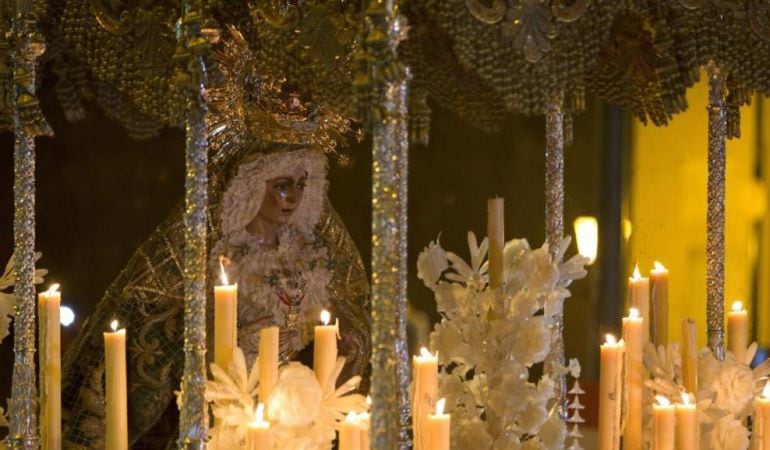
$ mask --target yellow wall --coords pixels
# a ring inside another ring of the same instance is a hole
[[[688,92],[689,111],[675,117],[670,126],[660,128],[635,122],[633,126],[629,212],[632,230],[630,241],[630,272],[636,260],[644,272],[657,260],[668,267],[671,274],[669,328],[670,340],[680,340],[682,319],[691,318],[697,321],[701,345],[705,345],[705,250],[707,162],[707,87],[703,81]],[[726,228],[725,291],[726,309],[737,299],[746,300],[752,297],[752,268],[759,259],[759,246],[753,230],[757,220],[764,220],[766,228],[768,184],[755,178],[757,138],[756,108],[759,102],[755,100],[750,107],[742,108],[741,139],[728,141]],[[770,310],[767,299],[768,269],[762,270],[760,296],[764,313],[761,338],[766,346],[769,340]],[[762,260],[767,261],[767,251],[765,247]]]

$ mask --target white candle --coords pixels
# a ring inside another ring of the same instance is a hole
[[[687,450],[698,450],[699,446],[698,435],[698,423],[696,405],[690,402],[690,395],[686,393],[682,393],[682,403],[676,405],[676,440],[678,449]]]
[[[620,446],[620,424],[622,391],[621,378],[623,363],[624,345],[623,341],[617,342],[614,336],[607,334],[605,343],[600,346],[600,386],[599,409],[599,450],[618,450]]]
[[[360,426],[360,450],[370,450],[370,414],[365,411],[358,415]]]
[[[623,450],[641,450],[643,442],[642,434],[643,414],[643,339],[645,324],[644,319],[640,317],[637,308],[631,308],[629,316],[622,319],[623,329],[623,338],[626,346],[625,357],[625,382],[623,387],[625,393],[627,417],[623,437]]]
[[[753,435],[752,437],[754,450],[770,450],[770,381],[767,381],[761,395],[753,401],[754,410],[753,415]]]
[[[673,450],[675,438],[675,408],[666,397],[657,394],[656,399],[657,403],[653,405],[653,433],[652,450]]]
[[[412,411],[414,450],[429,450],[428,434],[425,423],[427,422],[428,416],[434,409],[437,400],[438,386],[438,354],[431,354],[424,346],[420,351],[420,355],[413,356],[413,387],[414,391]]]
[[[428,424],[429,446],[430,450],[450,450],[450,426],[451,416],[448,414],[444,414],[445,399],[443,398],[437,401],[435,414],[429,414],[427,424]]]
[[[683,383],[687,392],[697,392],[698,364],[697,333],[696,324],[692,319],[687,319],[682,322],[682,355],[683,377]]]
[[[315,326],[314,335],[314,372],[318,381],[322,387],[330,382],[334,383],[336,380],[329,381],[336,364],[337,354],[337,342],[339,331],[339,323],[337,320],[334,325],[329,325],[330,319],[330,312],[323,310],[320,316],[323,325],[319,325]]]
[[[360,450],[360,430],[358,417],[355,412],[351,411],[347,416],[345,421],[340,424],[339,435],[339,441],[338,450]]]
[[[652,333],[654,345],[664,345],[668,344],[668,316],[669,302],[668,298],[669,284],[669,272],[660,262],[654,261],[654,267],[650,272],[650,288],[652,312],[649,320],[653,321],[649,324]]]
[[[127,401],[126,341],[126,329],[118,329],[118,320],[113,320],[111,324],[112,332],[104,332],[105,353],[106,407],[106,427],[105,448],[112,450],[128,450]]]
[[[269,404],[269,397],[277,381],[278,376],[279,350],[279,327],[268,327],[260,330],[260,334],[258,354],[259,362],[259,398],[262,403]]]
[[[57,450],[61,448],[61,362],[60,351],[61,347],[60,328],[60,303],[61,295],[58,291],[59,284],[53,284],[47,291],[39,294],[39,343],[40,347],[39,362],[39,367],[41,407],[40,416],[41,448],[45,450]]]
[[[504,278],[503,252],[505,243],[504,240],[504,199],[499,197],[488,198],[488,216],[487,231],[489,242],[489,288],[494,289],[500,288],[503,284]]]
[[[735,301],[732,305],[732,310],[727,314],[728,324],[728,347],[735,357],[738,362],[744,362],[747,347],[749,342],[748,331],[748,318],[747,311],[745,310],[741,301]]]
[[[221,280],[222,285],[215,286],[215,298],[214,363],[227,373],[229,373],[234,351],[237,344],[237,284],[229,284],[227,274],[224,269],[223,259],[225,258],[220,256]]]
[[[255,417],[248,425],[245,436],[245,446],[246,450],[268,450],[272,449],[270,431],[270,423],[264,420],[264,403],[259,403],[255,412]]]
[[[645,326],[643,341],[645,343],[649,341],[649,308],[649,278],[642,277],[637,264],[634,270],[632,277],[629,278],[629,306],[637,309],[641,317],[647,320],[647,326]]]

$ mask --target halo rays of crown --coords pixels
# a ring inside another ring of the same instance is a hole
[[[315,148],[327,153],[338,153],[337,146],[351,130],[350,120],[314,102],[287,83],[285,79],[273,77],[263,72],[243,35],[235,27],[228,27],[229,38],[224,40],[222,48],[215,52],[220,78],[213,88],[206,90],[206,96],[210,109],[207,119],[209,134],[209,145],[214,161],[228,160],[233,154],[248,150],[270,151],[277,143],[286,146],[306,146]]]

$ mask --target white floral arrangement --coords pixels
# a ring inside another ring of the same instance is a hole
[[[552,258],[547,244],[533,250],[525,239],[510,240],[504,247],[504,284],[502,289],[492,290],[488,287],[487,238],[478,244],[475,234],[468,232],[470,263],[442,248],[438,240],[429,244],[418,257],[418,277],[434,292],[438,310],[443,318],[431,334],[431,349],[438,352],[440,367],[440,395],[446,398],[447,409],[452,415],[451,441],[453,448],[526,449],[563,448],[567,435],[566,425],[554,407],[556,395],[554,380],[547,374],[536,376],[533,366],[543,362],[551,348],[550,331],[555,315],[562,311],[563,301],[571,295],[567,288],[573,280],[584,277],[587,258],[577,255],[562,262],[571,239],[565,239]],[[559,375],[579,376],[580,364],[573,358]]]
[[[734,354],[727,351],[724,361],[717,360],[709,348],[703,348],[698,355],[698,390],[695,394],[700,426],[700,447],[716,450],[747,450],[750,445],[750,433],[745,424],[752,411],[752,400],[761,391],[770,375],[770,360],[766,360],[753,369],[749,368],[758,347],[755,342],[748,346],[743,360],[737,360]],[[689,395],[683,385],[682,368],[682,359],[679,344],[673,343],[655,348],[654,344],[648,343],[644,349],[644,363],[653,378],[645,382],[646,386],[657,394],[667,397],[672,403],[677,402],[685,395]]]
[[[242,447],[248,425],[254,420],[258,405],[258,401],[265,404],[270,425],[272,448],[283,450],[331,450],[336,431],[350,411],[361,412],[368,411],[366,400],[362,395],[354,392],[362,379],[357,375],[336,388],[336,382],[344,366],[345,359],[340,357],[327,383],[323,386],[318,382],[312,369],[298,362],[290,362],[280,368],[277,382],[268,399],[258,399],[259,373],[257,358],[251,368],[247,369],[245,356],[241,348],[236,348],[230,370],[226,372],[215,364],[211,364],[213,379],[207,382],[206,399],[210,404],[215,420],[209,431],[210,440],[207,447],[213,450],[227,450]]]

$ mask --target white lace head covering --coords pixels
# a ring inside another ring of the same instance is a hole
[[[259,212],[264,198],[267,180],[290,174],[297,168],[302,168],[308,175],[303,197],[297,209],[291,217],[289,223],[303,233],[311,234],[320,217],[327,189],[327,158],[320,150],[306,149],[260,153],[240,165],[225,191],[222,203],[221,224],[223,236],[232,235],[243,230]]]

